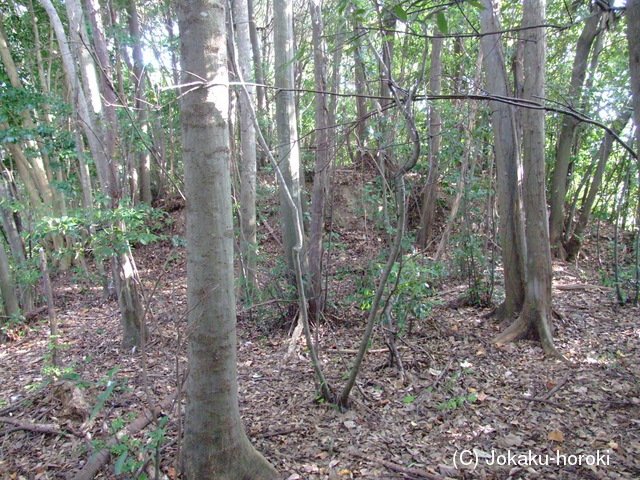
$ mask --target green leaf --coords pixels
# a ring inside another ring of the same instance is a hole
[[[408,395],[404,397],[403,400],[404,403],[412,403],[415,399],[416,398],[415,395]]]
[[[408,19],[408,15],[406,11],[403,9],[401,5],[396,5],[393,7],[393,11],[397,18],[404,23],[406,23]]]
[[[115,464],[114,469],[114,473],[117,475],[121,474],[125,465],[126,460],[128,456],[129,452],[128,450],[125,450],[118,458]]]
[[[447,19],[444,13],[445,12],[439,11],[436,17],[436,22],[437,26],[441,33],[445,34],[445,35],[449,33],[448,23]]]

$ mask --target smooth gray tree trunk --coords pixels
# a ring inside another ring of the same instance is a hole
[[[6,253],[4,244],[0,244],[0,292],[2,296],[3,305],[6,318],[9,319],[17,317],[20,313],[20,308],[18,298],[16,294],[15,285],[11,272],[8,255]]]
[[[428,160],[429,168],[425,187],[423,191],[420,218],[421,225],[417,237],[417,243],[420,248],[426,248],[432,236],[432,232],[435,221],[435,213],[438,188],[439,168],[439,153],[441,140],[442,122],[440,111],[435,102],[430,102],[429,107],[429,141]],[[442,78],[442,60],[443,38],[438,36],[440,32],[436,28],[434,32],[435,37],[432,41],[430,64],[429,92],[432,96],[441,94]]]
[[[67,0],[66,5],[69,22],[70,39],[75,48],[72,53],[63,25],[54,6],[50,0],[40,0],[48,14],[58,41],[64,70],[72,87],[72,93],[75,100],[74,107],[81,121],[98,174],[102,192],[110,199],[110,208],[117,208],[121,195],[115,162],[107,153],[115,151],[115,145],[106,144],[108,138],[105,134],[104,111],[95,66],[87,48],[90,44],[86,30],[84,14],[79,0]],[[138,278],[134,259],[127,244],[121,250],[113,253],[114,281],[116,286],[121,315],[123,331],[122,345],[125,350],[141,345],[144,332],[144,313],[140,299]],[[76,68],[76,58],[80,68],[81,76]],[[123,232],[124,225],[120,223],[119,228]]]
[[[579,121],[573,117],[565,115],[562,120],[562,125],[556,145],[556,160],[554,169],[552,173],[549,198],[550,204],[549,225],[551,246],[557,258],[566,259],[566,253],[562,241],[567,183],[567,178],[571,161],[571,155],[575,134]],[[596,6],[596,12],[586,19],[582,32],[578,40],[573,64],[568,96],[569,106],[574,108],[579,105],[587,70],[589,53],[599,31],[600,21],[603,12]]]
[[[242,79],[246,84],[246,88],[240,89],[239,99],[240,167],[240,236],[242,263],[242,273],[247,295],[251,296],[258,289],[257,274],[257,248],[256,205],[257,147],[252,105],[255,101],[254,71],[252,62],[253,54],[250,31],[250,21],[247,0],[233,0],[233,18],[235,26],[238,59],[237,59]]]
[[[545,147],[545,111],[533,109],[523,109],[521,113],[523,133],[523,165],[524,173],[523,182],[526,242],[527,254],[526,267],[525,300],[520,316],[494,340],[501,343],[520,339],[530,335],[537,337],[541,342],[545,352],[561,357],[554,346],[551,328],[552,268],[546,200]],[[545,24],[545,0],[523,0],[523,29],[522,36],[524,41],[523,62],[523,81],[522,98],[531,101],[545,97],[546,45],[546,29],[540,26]]]
[[[505,320],[511,319],[518,314],[524,301],[525,258],[524,221],[522,217],[523,205],[522,206],[521,175],[520,140],[517,133],[515,110],[513,106],[496,102],[490,102],[492,128],[494,133],[497,180],[499,227],[504,270],[505,300],[498,310],[498,316]],[[481,0],[484,9],[480,11],[481,26],[483,34],[481,46],[483,50],[487,89],[490,95],[510,96],[502,39],[500,34],[489,34],[501,30],[498,18],[498,10],[494,0]]]
[[[293,251],[296,244],[296,221],[303,225],[301,193],[301,173],[300,152],[297,123],[296,105],[294,91],[294,57],[293,4],[292,0],[274,0],[274,51],[275,55],[276,119],[278,146],[278,162],[286,185],[280,185],[283,244],[288,272],[292,280],[295,276],[294,255]],[[294,210],[286,199],[285,187],[288,189],[296,207]]]
[[[309,5],[311,14],[314,61],[315,97],[315,148],[316,157],[312,196],[309,253],[309,271],[311,282],[311,291],[310,306],[313,313],[321,312],[324,307],[324,299],[322,285],[323,246],[326,198],[328,183],[328,172],[332,156],[329,126],[329,112],[327,95],[323,92],[327,91],[326,65],[326,45],[324,41],[324,27],[322,15],[322,0],[310,0]]]
[[[184,473],[187,480],[219,479],[276,480],[278,473],[251,445],[245,433],[238,405],[236,320],[233,260],[233,231],[230,176],[230,163],[227,52],[224,2],[217,0],[182,0],[177,2],[183,84],[201,80],[210,83],[199,88],[185,87],[181,103],[181,114],[183,137],[187,227],[187,277],[189,336],[189,375],[187,379],[184,436]]]
[[[629,54],[629,64],[631,75],[631,88],[633,107],[633,119],[636,130],[636,149],[640,151],[640,0],[627,0],[626,16],[627,22],[627,35]]]

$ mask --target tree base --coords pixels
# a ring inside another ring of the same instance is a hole
[[[557,349],[554,344],[552,332],[547,316],[541,312],[529,312],[523,311],[520,316],[513,321],[507,328],[496,336],[491,342],[495,344],[503,344],[516,342],[521,340],[530,339],[535,340],[540,342],[545,353],[564,362],[572,365],[572,363],[561,354]]]

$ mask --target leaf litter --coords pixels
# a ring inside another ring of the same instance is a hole
[[[383,332],[377,331],[352,396],[352,407],[344,412],[316,398],[313,371],[303,342],[285,362],[290,330],[277,327],[292,320],[290,306],[276,300],[239,311],[238,354],[240,406],[248,436],[287,480],[364,478],[397,479],[640,479],[640,308],[630,305],[618,306],[609,288],[591,288],[574,266],[556,265],[554,283],[555,336],[558,348],[574,362],[574,368],[544,356],[539,344],[526,341],[501,346],[490,343],[500,327],[486,315],[489,310],[464,307],[450,309],[462,289],[453,287],[442,293],[428,318],[413,320],[412,329],[399,343],[405,375],[390,367]],[[146,348],[147,366],[143,370],[140,353],[120,350],[118,303],[60,273],[55,280],[54,288],[66,378],[48,382],[43,370],[49,340],[44,317],[33,321],[0,346],[3,382],[0,388],[0,478],[13,480],[71,478],[97,450],[144,410],[175,392],[185,369],[186,290],[184,253],[169,243],[138,247],[136,256],[144,286],[150,289],[160,277],[160,287],[149,303],[150,340]],[[320,342],[320,356],[330,384],[339,388],[356,349],[367,316],[357,301],[359,269],[376,255],[374,233],[350,232],[347,224],[338,234],[343,245],[329,265],[330,301],[342,308],[331,307],[314,332]],[[160,434],[155,422],[133,437],[122,439],[96,478],[153,478],[157,454],[159,479],[179,479],[179,408],[161,412],[169,417]],[[265,239],[262,255],[275,267],[279,247],[274,238]],[[185,234],[180,212],[175,212],[174,234]],[[146,374],[150,392],[146,395],[143,380]],[[34,424],[53,428],[49,431],[35,428]],[[149,445],[160,436],[158,449]],[[273,279],[261,277],[264,286]]]

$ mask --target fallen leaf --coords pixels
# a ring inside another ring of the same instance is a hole
[[[557,429],[550,432],[549,431],[548,438],[549,440],[559,442],[563,442],[564,440],[564,436],[562,432]]]
[[[509,434],[504,437],[504,442],[507,447],[517,447],[521,445],[523,441],[521,437],[514,434]]]

